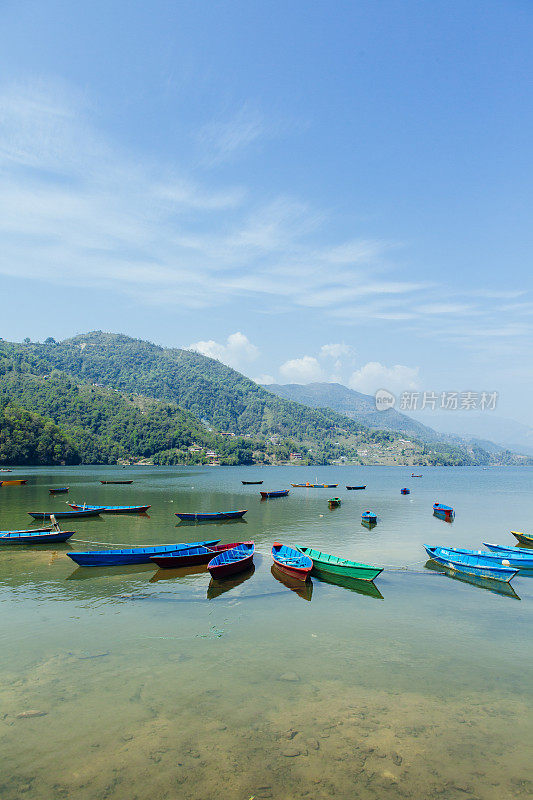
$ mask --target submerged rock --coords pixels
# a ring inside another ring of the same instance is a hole
[[[19,713],[16,716],[17,719],[24,719],[31,718],[40,717],[44,716],[48,714],[48,712],[43,710],[30,710]]]
[[[295,672],[287,672],[280,675],[279,678],[280,681],[295,682],[301,681],[300,680],[300,676]]]

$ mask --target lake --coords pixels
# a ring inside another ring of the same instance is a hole
[[[505,595],[428,570],[423,543],[479,548],[484,541],[515,545],[510,529],[531,531],[533,519],[533,469],[422,468],[422,479],[411,478],[411,468],[374,467],[118,468],[73,467],[18,469],[6,477],[29,477],[27,486],[0,488],[0,528],[30,528],[28,510],[65,510],[65,501],[110,504],[152,504],[148,514],[62,521],[63,529],[77,529],[72,541],[54,546],[1,547],[0,556],[0,735],[2,800],[55,800],[59,798],[123,800],[211,800],[369,798],[441,798],[445,800],[496,800],[531,797],[533,577],[519,575],[511,582],[515,590]],[[65,554],[70,550],[98,547],[179,542],[218,537],[223,541],[256,540],[255,570],[227,583],[213,583],[205,568],[166,572],[147,565],[118,568],[78,568]],[[308,587],[295,592],[271,572],[270,548],[275,540],[320,549],[385,568],[373,587],[356,590],[313,579]],[[177,524],[176,511],[214,511],[248,508],[243,522],[193,525]],[[278,489],[306,480],[340,484],[337,490],[292,489],[289,497],[261,502],[258,489]],[[455,507],[456,518],[452,525],[431,516],[435,500]],[[372,531],[360,525],[362,510],[376,511],[379,523]],[[102,486],[98,481],[133,478],[132,486]],[[70,495],[49,496],[48,487],[70,485]],[[331,495],[341,496],[342,507],[330,510],[326,502]],[[366,491],[346,491],[345,485],[366,484]],[[264,480],[263,486],[243,486],[240,480]],[[401,496],[400,487],[409,486],[411,495]]]

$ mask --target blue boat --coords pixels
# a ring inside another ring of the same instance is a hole
[[[533,570],[533,550],[528,550],[512,549],[505,550],[500,549],[498,545],[494,545],[484,542],[483,544],[489,549],[490,553],[485,553],[486,555],[502,562],[504,566],[510,565],[520,569]]]
[[[477,555],[464,555],[456,553],[451,549],[440,547],[433,547],[423,544],[430,558],[448,569],[479,577],[509,582],[517,573],[516,569],[509,567],[494,564],[494,560]]]
[[[212,540],[208,541],[200,541],[189,543],[180,543],[121,549],[113,549],[90,551],[67,552],[67,555],[80,566],[114,566],[118,565],[152,563],[150,557],[161,554],[195,548],[201,546],[210,546],[218,544],[220,540]]]
[[[484,542],[482,543],[492,551],[497,552],[502,552],[519,555],[523,555],[522,554],[533,557],[533,549],[524,548],[524,547],[519,548],[518,546],[512,547],[507,547]]]
[[[218,512],[196,513],[175,512],[176,516],[183,521],[192,521],[196,522],[207,521],[218,521],[242,518],[247,512],[247,510],[239,510],[237,511]]]
[[[252,567],[255,545],[253,541],[239,543],[236,547],[224,551],[212,558],[206,566],[212,577],[216,579],[223,578],[242,572]]]
[[[102,507],[84,504],[69,503],[68,505],[73,509],[77,511],[90,510],[97,510],[102,513],[146,513],[151,506],[150,505],[138,506],[104,506]]]
[[[101,507],[83,510],[58,511],[44,512],[27,512],[35,519],[43,520],[50,519],[53,515],[56,519],[73,518],[82,518],[96,516],[100,514],[104,509]]]
[[[449,547],[445,551],[462,556],[479,556],[491,560],[494,564],[508,567],[512,567],[526,569],[533,569],[533,556],[524,555],[519,553],[515,556],[514,554],[497,552]]]
[[[303,582],[307,580],[313,567],[313,562],[311,558],[295,548],[275,542],[271,551],[272,556],[275,567],[290,577]]]
[[[33,544],[43,544],[63,542],[67,540],[74,535],[75,531],[60,531],[49,528],[49,529],[26,531],[0,531],[0,545]]]
[[[405,487],[400,490],[402,495],[406,495],[410,494],[410,489],[406,487]]]
[[[373,512],[367,510],[362,513],[362,524],[368,524],[373,525],[377,524],[377,515]]]
[[[289,492],[288,488],[283,490],[276,490],[267,492],[263,491],[260,492],[262,499],[266,499],[275,498],[289,496]]]
[[[439,518],[450,522],[454,520],[455,514],[454,510],[452,507],[436,502],[433,506],[433,512],[435,516]]]

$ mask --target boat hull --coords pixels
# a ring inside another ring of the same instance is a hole
[[[208,548],[204,547],[192,549],[190,551],[184,550],[177,551],[164,555],[159,555],[153,556],[149,559],[161,568],[171,569],[206,564],[217,554],[237,547],[241,542],[228,544],[219,544]]]
[[[27,483],[27,479],[17,479],[15,480],[4,480],[0,481],[0,486],[24,485]]]
[[[488,559],[484,561],[481,557],[476,558],[465,556],[461,559],[459,555],[455,557],[448,557],[446,554],[446,549],[432,547],[424,545],[427,553],[430,558],[448,569],[477,577],[508,582],[516,575],[517,569],[493,565]]]
[[[115,480],[117,481],[109,480],[100,480],[100,483],[104,485],[128,485],[133,483],[133,480]]]
[[[213,579],[218,579],[224,578],[249,570],[253,565],[253,558],[255,550],[255,546],[252,541],[240,543],[236,546],[220,553],[210,560],[207,567]]]
[[[260,492],[262,499],[268,499],[281,497],[285,497],[289,495],[289,490],[281,490],[283,491],[264,492]]]
[[[346,486],[346,489],[349,490],[362,490],[366,489],[366,485],[362,486]]]
[[[244,481],[244,480],[240,482],[244,485],[261,485],[263,484],[263,480],[259,481]]]
[[[6,535],[0,535],[0,545],[18,545],[55,543],[64,542],[74,535],[75,531],[61,531],[39,532],[33,532],[14,533]]]
[[[304,582],[309,578],[313,565],[312,560],[307,556],[296,549],[284,546],[276,542],[272,548],[271,552],[274,565],[278,570],[295,579]],[[295,563],[287,563],[288,560]]]
[[[60,488],[53,488],[49,489],[49,494],[52,495],[68,493],[69,491],[69,487],[64,487]]]
[[[533,552],[530,556],[526,553],[521,554],[519,550],[514,552],[502,552],[498,550],[494,551],[489,545],[485,545],[489,547],[489,551],[478,551],[456,548],[447,548],[448,550],[461,556],[466,555],[479,556],[493,562],[497,566],[512,567],[516,569],[533,570]]]
[[[241,519],[247,512],[247,510],[237,510],[239,511],[204,513],[194,513],[176,512],[175,514],[180,520],[185,521],[201,522],[214,521],[212,522],[234,519]]]
[[[519,532],[515,531],[511,531],[512,534],[517,540],[520,544],[523,544],[533,549],[533,536],[529,535]]]
[[[101,507],[96,509],[78,511],[74,510],[68,511],[35,512],[29,512],[27,513],[35,519],[42,520],[50,519],[53,515],[56,519],[75,518],[81,518],[97,516],[104,510]]]
[[[206,545],[211,546],[219,543],[219,540],[212,540],[189,543],[178,543],[145,547],[110,550],[70,552],[66,554],[79,566],[95,567],[104,566],[119,566],[131,564],[150,564],[152,556]]]
[[[292,488],[337,488],[340,484],[312,484],[308,483],[302,484],[297,484],[291,483]]]
[[[87,510],[91,511],[99,508],[101,513],[123,514],[132,513],[146,513],[151,506],[150,505],[142,506],[115,506],[97,507],[75,504],[69,504],[72,509],[79,511]]]
[[[351,561],[347,559],[341,559],[326,553],[321,552],[305,546],[301,546],[300,551],[310,557],[313,563],[312,574],[338,576],[360,580],[373,581],[383,570],[383,568]]]
[[[484,545],[494,552],[498,552],[509,553],[512,555],[526,554],[527,555],[533,557],[533,549],[528,549],[524,547],[518,547],[518,545],[514,547],[507,547],[483,542]]]

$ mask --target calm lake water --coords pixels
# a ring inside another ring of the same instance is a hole
[[[152,505],[148,515],[93,518],[75,522],[76,539],[119,546],[218,538],[223,541],[256,540],[255,571],[234,582],[214,585],[205,569],[172,572],[146,567],[79,569],[64,553],[95,546],[75,541],[51,547],[3,547],[0,552],[0,796],[3,800],[68,798],[122,800],[225,800],[326,798],[442,798],[446,800],[501,800],[531,797],[533,577],[517,576],[512,583],[515,593],[501,594],[428,571],[422,543],[479,547],[483,541],[514,545],[509,529],[533,529],[533,469],[422,469],[422,479],[412,479],[408,468],[76,468],[13,470],[29,478],[28,486],[0,488],[0,528],[29,528],[27,510],[65,509],[66,496],[49,497],[48,487],[70,485],[70,502]],[[387,565],[371,593],[358,592],[315,579],[306,591],[294,592],[271,573],[270,547],[274,541],[311,546],[375,565]],[[176,525],[175,511],[249,509],[244,522],[209,525]],[[261,503],[258,490],[315,480],[340,484],[338,490],[293,489],[289,497]],[[431,506],[437,500],[457,509],[453,525],[433,518]],[[371,532],[360,524],[361,512],[368,508],[378,513],[379,523]],[[134,479],[132,486],[100,486],[99,479]],[[342,498],[342,507],[329,511],[326,501],[334,493]],[[347,492],[344,486],[367,483],[365,492]],[[263,487],[242,485],[240,480],[264,480]],[[410,496],[400,496],[401,486],[411,487]]]

